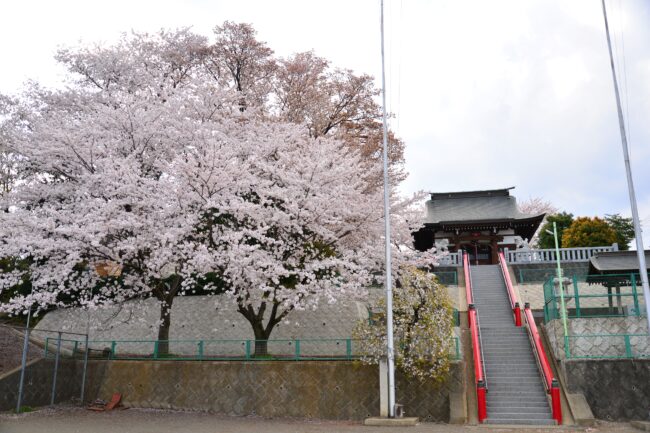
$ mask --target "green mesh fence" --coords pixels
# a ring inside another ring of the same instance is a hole
[[[572,359],[619,359],[650,358],[650,334],[585,334],[583,335],[570,335],[565,340],[565,353],[567,358]]]
[[[92,340],[88,342],[89,357],[93,359],[122,360],[230,360],[259,361],[276,360],[291,361],[314,360],[353,360],[363,356],[361,340],[349,338],[340,339],[304,339],[282,340],[169,340],[165,341],[153,340]],[[61,339],[61,356],[81,359],[86,350],[84,340]],[[54,357],[58,346],[58,339],[47,337],[45,341],[45,357]],[[453,337],[449,355],[454,361],[462,358],[459,337]]]
[[[613,275],[572,276],[563,279],[563,288],[567,317],[572,318],[644,316],[645,306],[643,295],[640,287],[638,274],[619,274]],[[556,277],[551,277],[543,284],[544,296],[544,316],[545,322],[560,318],[560,294]]]

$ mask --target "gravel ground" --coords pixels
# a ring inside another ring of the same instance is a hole
[[[20,366],[24,341],[23,337],[11,327],[0,324],[0,375]],[[28,361],[43,356],[43,350],[39,347],[31,344],[28,351]]]
[[[514,433],[518,432],[533,433],[583,432],[588,433],[638,433],[639,431],[624,423],[603,423],[591,428],[511,428],[483,426],[459,426],[427,423],[412,427],[393,428],[387,427],[368,427],[352,422],[344,422],[266,419],[255,417],[229,417],[202,412],[151,410],[139,409],[118,410],[106,413],[91,412],[84,409],[67,407],[59,407],[52,409],[44,409],[20,415],[0,414],[0,433],[136,433],[276,433],[376,433],[459,433],[463,432],[506,433]]]

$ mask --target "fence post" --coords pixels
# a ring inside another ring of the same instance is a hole
[[[628,334],[624,334],[624,340],[626,357],[628,358],[632,358],[633,357],[630,339],[630,335]]]
[[[581,317],[580,301],[579,297],[580,298],[578,286],[577,277],[576,275],[573,275],[574,296],[575,300],[576,313],[576,317],[579,318]]]
[[[19,391],[17,401],[16,413],[20,413],[22,402],[23,391],[24,385],[24,381],[26,366],[27,356],[29,345],[29,336],[30,332],[29,323],[28,323],[25,329],[25,334],[23,347],[23,351],[21,361],[21,370],[19,386]],[[47,351],[47,344],[46,349]]]
[[[347,340],[346,338],[346,356],[349,361],[352,357],[352,341],[349,337]]]
[[[116,343],[117,342],[113,340],[111,343],[111,350],[109,355],[109,359],[115,359]]]
[[[204,341],[202,340],[200,340],[198,344],[198,355],[199,359],[203,359],[204,353]]]
[[[637,290],[636,283],[636,277],[634,273],[632,273],[631,276],[631,282],[633,297],[634,307],[636,312],[636,316],[640,316],[640,311],[639,307]],[[646,303],[649,300],[645,300]]]
[[[295,360],[299,360],[300,358],[300,340],[294,340],[295,346]]]
[[[246,340],[245,349],[246,351],[245,356],[246,360],[250,360],[251,356],[251,340]]]
[[[86,332],[85,339],[85,348],[83,368],[81,390],[81,392],[80,399],[82,405],[84,401],[85,389],[85,384],[86,378],[87,368],[89,353],[89,346],[88,348],[89,339],[88,335]]]
[[[158,359],[159,349],[159,340],[156,340],[154,343],[154,350],[153,357],[154,359]]]
[[[54,369],[53,380],[50,405],[54,405],[55,400],[56,386],[58,370],[60,358],[61,340],[62,334],[59,330],[57,340],[57,349]]]

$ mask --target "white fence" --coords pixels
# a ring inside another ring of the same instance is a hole
[[[463,260],[462,251],[460,252],[450,252],[446,254],[438,259],[438,264],[441,266],[454,266],[458,267],[463,265]]]
[[[505,249],[505,256],[508,263],[522,264],[523,263],[553,263],[557,261],[555,249],[519,250],[512,251]],[[594,247],[568,248],[562,248],[559,250],[561,262],[586,262],[597,253],[604,252],[618,251],[618,245],[615,243],[610,246]]]

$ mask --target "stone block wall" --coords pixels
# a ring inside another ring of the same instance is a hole
[[[577,357],[624,357],[631,353],[633,357],[644,358],[650,354],[650,339],[647,335],[647,323],[644,317],[606,317],[602,318],[569,319],[567,323],[569,336],[570,354]],[[563,327],[561,320],[555,319],[544,325],[555,359],[565,359],[566,355],[564,346]],[[608,336],[612,334],[646,334],[646,336],[633,336],[629,338],[627,346],[623,336]]]
[[[106,400],[115,392],[122,392],[125,406],[141,407],[207,410],[234,416],[258,415],[268,417],[289,417],[323,419],[358,420],[379,414],[379,387],[378,366],[364,365],[358,362],[324,361],[284,362],[212,362],[92,361],[105,364],[106,368],[99,395]],[[396,386],[398,402],[404,404],[407,415],[420,417],[424,421],[445,422],[449,420],[449,396],[451,392],[460,392],[464,388],[463,363],[454,363],[448,380],[440,385],[410,380],[398,373]]]
[[[616,421],[641,420],[650,420],[650,360],[569,360],[561,362],[561,369],[569,393],[583,393],[595,417],[600,419]]]
[[[40,359],[27,363],[25,374],[22,405],[33,407],[44,406],[50,404],[53,379],[54,359]],[[80,397],[83,362],[67,359],[61,359],[58,370],[55,403],[67,402]],[[15,410],[17,401],[20,377],[20,368],[16,368],[0,376],[0,411]],[[98,394],[103,375],[104,363],[89,363],[87,375],[85,396],[87,401],[93,399]]]

